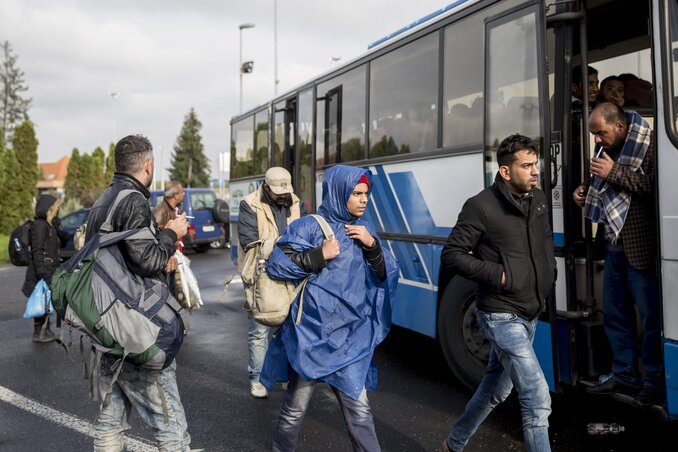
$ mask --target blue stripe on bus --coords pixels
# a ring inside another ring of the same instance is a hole
[[[546,380],[551,391],[556,391],[554,372],[554,364],[551,337],[551,326],[548,322],[538,321],[537,324],[536,331],[533,343],[533,346]]]
[[[672,420],[678,418],[678,379],[674,377],[678,374],[678,343],[674,341],[665,340],[664,345],[664,359],[666,380],[667,392],[667,411],[669,419]]]
[[[560,246],[564,246],[564,233],[560,232],[555,232],[557,233],[553,233],[553,242],[554,246],[558,247]]]
[[[388,177],[381,166],[376,166],[377,174],[373,177],[371,194],[373,202],[368,207],[366,219],[375,225],[379,225],[376,214],[370,211],[375,208],[378,212],[385,231],[407,233],[406,224],[402,216],[397,202],[388,182]],[[392,241],[390,245],[393,252],[399,263],[402,276],[408,280],[426,283],[430,283],[425,270],[416,249],[416,244],[410,242]]]

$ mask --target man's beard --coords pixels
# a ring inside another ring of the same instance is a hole
[[[292,200],[291,195],[287,194],[279,197],[274,201],[277,206],[281,208],[286,207],[290,207],[292,203]]]

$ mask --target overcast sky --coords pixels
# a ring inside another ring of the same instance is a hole
[[[254,60],[254,72],[243,77],[243,109],[247,110],[269,100],[274,94],[274,0],[148,0],[144,1],[38,0],[1,0],[0,5],[0,41],[10,41],[33,100],[29,114],[36,127],[40,162],[56,161],[76,147],[82,152],[90,152],[98,145],[106,151],[110,142],[129,134],[140,133],[150,138],[156,150],[156,166],[169,167],[171,153],[186,114],[193,107],[203,125],[202,136],[206,153],[212,164],[212,177],[220,177],[218,155],[229,150],[229,119],[239,111],[239,24],[254,23],[256,28],[242,30],[243,61]],[[429,0],[277,0],[278,95],[332,68],[332,57],[341,57],[340,64],[363,54],[370,43],[453,2]]]

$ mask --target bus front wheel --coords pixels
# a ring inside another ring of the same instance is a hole
[[[490,346],[489,342],[481,333],[477,323],[474,292],[477,285],[466,279],[456,275],[445,290],[440,304],[438,316],[438,335],[443,353],[450,368],[459,381],[471,389],[475,389],[482,379],[489,356]]]

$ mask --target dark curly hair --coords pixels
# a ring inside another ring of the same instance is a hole
[[[526,136],[518,134],[514,134],[507,137],[501,142],[497,151],[497,159],[499,166],[510,166],[515,160],[515,154],[516,152],[525,150],[538,155],[538,148],[536,143],[530,138]]]
[[[153,150],[152,145],[148,139],[141,135],[129,135],[119,141],[116,145],[114,150],[115,166],[116,171],[128,174],[133,174],[142,170],[144,162],[149,158],[153,158]]]

